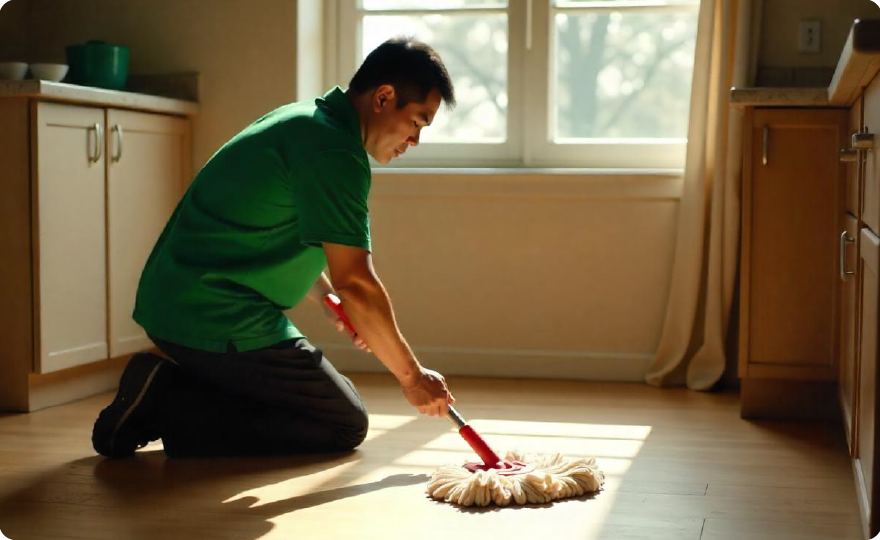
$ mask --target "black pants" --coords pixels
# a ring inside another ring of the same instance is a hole
[[[368,418],[361,398],[351,381],[337,371],[321,352],[303,338],[288,340],[263,349],[239,352],[232,347],[225,353],[214,353],[187,348],[150,336],[154,343],[174,361],[163,384],[161,401],[162,437],[166,453],[173,457],[259,455],[345,451],[357,446],[366,438]]]

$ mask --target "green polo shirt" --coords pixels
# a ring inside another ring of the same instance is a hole
[[[224,352],[231,341],[239,351],[256,349],[302,335],[283,313],[302,299],[327,265],[321,243],[325,242],[371,249],[367,200],[371,182],[370,166],[362,142],[357,114],[342,90],[337,86],[320,99],[285,105],[258,119],[221,147],[197,174],[164,229],[146,263],[139,284],[133,317],[147,332],[169,342],[200,350]]]

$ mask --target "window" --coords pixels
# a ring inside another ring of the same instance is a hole
[[[365,56],[387,37],[410,35],[433,46],[445,61],[455,86],[458,105],[452,112],[441,109],[431,127],[423,131],[419,149],[391,163],[397,167],[440,166],[655,168],[683,168],[699,0],[338,0],[337,81],[347,82]]]

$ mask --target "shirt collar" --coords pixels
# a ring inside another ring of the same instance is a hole
[[[347,129],[357,140],[362,142],[360,128],[360,124],[356,113],[350,101],[340,86],[335,86],[322,97],[315,100],[318,106],[325,106],[329,108],[336,114]]]

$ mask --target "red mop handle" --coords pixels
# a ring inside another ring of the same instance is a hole
[[[486,442],[482,438],[465,420],[451,404],[448,408],[448,417],[459,429],[459,433],[481,459],[488,468],[498,468],[502,461]]]
[[[498,468],[501,460],[497,455],[474,429],[470,425],[466,425],[459,430],[459,433],[485,464],[488,468]]]
[[[324,296],[324,302],[343,322],[348,329],[355,335],[358,335],[352,324],[342,308],[340,299],[334,293],[330,293]]]

